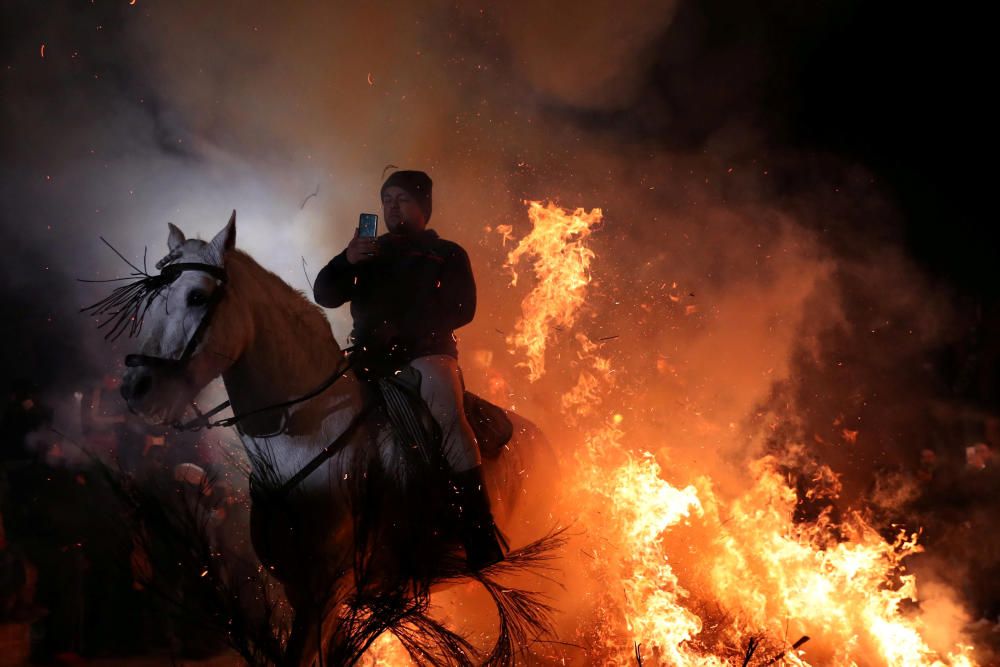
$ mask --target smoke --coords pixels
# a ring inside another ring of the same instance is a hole
[[[795,441],[845,477],[844,504],[863,498],[881,467],[917,464],[925,406],[936,390],[931,352],[959,335],[946,293],[924,276],[903,249],[902,221],[874,175],[860,165],[789,144],[785,119],[794,102],[773,93],[794,74],[794,56],[822,31],[834,3],[811,5],[809,14],[772,7],[773,14],[709,3],[510,2],[482,8],[460,3],[176,2],[104,5],[15,3],[5,10],[7,72],[3,82],[2,241],[13,251],[3,266],[4,299],[26,315],[5,340],[10,374],[43,374],[42,381],[105,370],[123,350],[105,345],[75,310],[96,295],[72,279],[119,276],[126,268],[97,241],[101,234],[136,262],[148,246],[150,265],[165,252],[166,221],[208,239],[238,210],[238,245],[294,286],[308,291],[308,280],[347,243],[361,211],[378,211],[377,194],[385,165],[426,169],[436,181],[433,226],[468,249],[478,277],[480,313],[461,336],[467,382],[484,394],[492,372],[504,375],[509,403],[560,435],[559,399],[576,375],[573,332],[563,332],[551,352],[549,377],[532,386],[504,348],[523,292],[508,287],[498,224],[513,224],[515,238],[528,230],[523,199],[552,199],[568,207],[602,208],[606,216],[591,245],[597,253],[587,316],[579,326],[618,368],[625,426],[636,445],[665,453],[674,469],[711,473],[723,487],[740,490],[746,459]],[[343,309],[329,315],[341,342],[351,323]]]

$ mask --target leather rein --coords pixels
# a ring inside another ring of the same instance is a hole
[[[184,271],[198,271],[206,273],[215,279],[218,287],[213,293],[207,305],[207,309],[194,333],[188,341],[180,357],[175,359],[142,354],[127,354],[124,362],[127,367],[152,367],[165,368],[173,372],[181,372],[193,356],[205,334],[228,281],[228,276],[224,268],[210,264],[193,262],[183,262],[162,266],[161,275],[166,282],[172,282]],[[345,354],[343,362],[318,386],[304,395],[278,403],[257,408],[228,417],[212,421],[212,417],[229,407],[231,402],[226,400],[205,413],[201,412],[194,401],[190,404],[197,416],[186,422],[177,421],[170,425],[176,430],[189,432],[218,427],[238,427],[241,421],[260,414],[286,408],[310,400],[327,390],[350,371],[353,364],[350,355]],[[371,408],[370,404],[365,406],[354,415],[343,432],[339,435],[277,490],[278,495],[285,495],[339,450],[367,416]],[[350,352],[352,348],[344,348],[345,353]]]

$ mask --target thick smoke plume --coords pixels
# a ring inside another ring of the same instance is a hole
[[[112,369],[125,347],[107,347],[76,309],[96,296],[72,279],[120,276],[125,268],[97,240],[101,234],[136,262],[148,246],[151,265],[165,251],[166,221],[208,239],[238,210],[238,245],[294,286],[309,292],[308,280],[348,242],[360,211],[378,211],[378,190],[386,164],[427,170],[436,181],[432,226],[469,249],[478,280],[480,310],[474,323],[460,332],[462,361],[469,387],[539,422],[557,443],[564,432],[559,400],[577,376],[576,332],[598,342],[619,373],[624,428],[638,447],[662,452],[673,469],[709,474],[728,493],[744,489],[746,462],[793,442],[844,477],[839,507],[856,506],[890,470],[916,466],[924,440],[922,416],[936,389],[930,353],[959,334],[946,294],[918,270],[902,248],[900,215],[865,166],[787,145],[769,91],[791,74],[787,58],[800,42],[770,38],[765,17],[735,9],[731,20],[759,26],[740,42],[717,32],[718,7],[669,2],[614,3],[511,2],[495,7],[448,3],[383,3],[139,2],[132,4],[16,3],[3,13],[30,27],[5,42],[3,202],[4,300],[18,315],[4,351],[10,375],[33,375],[43,386]],[[604,211],[590,245],[596,251],[590,299],[576,330],[562,332],[549,351],[547,377],[532,384],[506,348],[525,288],[510,286],[500,225],[511,225],[516,239],[528,232],[525,199]],[[818,34],[834,3],[820,3],[809,16],[776,8],[799,41]],[[349,331],[349,314],[343,308],[329,315],[339,341]]]

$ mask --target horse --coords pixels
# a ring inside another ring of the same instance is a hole
[[[282,663],[294,665],[351,663],[357,661],[379,632],[413,622],[408,633],[396,632],[413,656],[436,660],[413,633],[437,632],[436,645],[450,645],[446,659],[468,665],[469,643],[422,615],[427,603],[414,603],[413,570],[408,565],[417,541],[425,562],[417,577],[436,587],[469,575],[487,585],[489,573],[463,573],[457,543],[432,515],[443,507],[432,484],[422,483],[412,457],[403,452],[388,423],[367,409],[373,399],[365,382],[344,362],[348,357],[336,342],[322,309],[236,247],[236,212],[210,242],[191,238],[168,222],[168,255],[156,265],[161,275],[143,274],[141,287],[133,289],[130,309],[118,304],[116,325],[138,339],[139,351],[127,357],[121,392],[130,410],[153,424],[179,424],[204,387],[221,375],[234,414],[246,415],[235,424],[250,461],[251,498],[250,521],[254,552],[283,587],[293,616]],[[551,484],[531,485],[536,476],[524,471],[557,468],[553,450],[535,424],[511,412],[515,434],[493,459],[484,457],[484,472],[498,526],[511,539],[512,557],[494,567],[498,573],[514,565],[540,566],[547,556],[540,540]],[[486,662],[510,662],[513,647],[510,628],[543,629],[545,608],[526,597],[509,603],[510,589],[488,589],[499,609],[506,647],[499,637]],[[400,538],[376,545],[382,528],[406,523]]]

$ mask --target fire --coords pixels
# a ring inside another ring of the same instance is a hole
[[[390,633],[382,633],[373,643],[364,655],[360,664],[364,667],[383,667],[387,666],[404,667],[413,664],[407,652],[401,643]]]
[[[822,643],[819,664],[850,665],[878,655],[880,664],[904,666],[971,665],[970,647],[958,644],[942,659],[923,641],[924,625],[919,615],[904,614],[903,605],[909,600],[920,600],[915,576],[906,574],[902,559],[920,550],[916,534],[898,533],[894,541],[887,541],[856,512],[833,526],[826,516],[814,523],[795,523],[794,516],[798,496],[776,469],[776,462],[768,456],[753,463],[750,470],[756,483],[742,496],[726,505],[713,494],[709,481],[703,479],[699,486],[706,508],[706,523],[716,538],[703,549],[707,564],[705,584],[714,598],[738,616],[742,625],[780,637],[786,619],[793,619],[798,631],[818,638]],[[724,508],[728,520],[720,519]]]
[[[583,534],[570,555],[586,574],[567,582],[567,587],[588,587],[587,596],[571,620],[576,637],[560,637],[585,652],[561,654],[563,664],[654,665],[701,667],[785,665],[810,666],[974,667],[973,648],[958,635],[934,642],[918,607],[921,586],[905,568],[904,558],[920,551],[917,534],[900,531],[888,541],[857,511],[836,519],[824,511],[810,523],[795,519],[802,498],[784,474],[790,462],[766,456],[745,464],[746,485],[739,491],[724,496],[710,477],[679,470],[669,462],[669,442],[639,442],[627,431],[633,420],[622,414],[621,394],[627,387],[602,343],[576,331],[559,342],[573,346],[578,380],[562,394],[559,405],[572,438],[569,472],[563,479],[564,507],[571,509]],[[536,285],[522,301],[523,316],[507,341],[513,351],[525,354],[528,380],[537,381],[545,374],[545,354],[555,332],[575,325],[587,295],[594,252],[585,245],[590,232],[601,219],[600,209],[567,211],[551,203],[528,202],[528,214],[534,228],[509,252],[507,261],[517,285],[516,265],[530,259]],[[811,462],[812,486],[803,495],[807,498],[836,496],[840,481],[830,468]],[[410,664],[398,642],[383,636],[366,656],[367,664]],[[671,372],[670,365],[660,356],[650,371],[652,379]],[[789,443],[786,455],[805,470],[804,451]],[[514,242],[511,227],[497,227],[504,240]],[[853,444],[856,432],[845,432],[844,440]],[[489,367],[492,356],[479,361]]]
[[[573,326],[584,302],[585,288],[590,281],[589,266],[595,254],[585,243],[594,226],[602,220],[602,210],[594,209],[588,213],[581,208],[569,213],[551,202],[545,206],[536,201],[527,202],[532,229],[508,255],[506,265],[512,272],[511,286],[517,285],[518,277],[515,267],[528,253],[534,257],[532,268],[536,276],[545,276],[521,303],[523,317],[516,324],[515,333],[507,338],[507,342],[515,351],[520,350],[526,354],[529,381],[534,382],[545,373],[544,360],[546,345],[554,328]],[[510,238],[511,228],[499,225],[498,230],[506,240]]]
[[[724,664],[712,659],[696,655],[690,650],[689,643],[702,629],[701,619],[680,603],[689,594],[681,585],[661,547],[660,535],[692,515],[701,515],[703,509],[693,486],[678,489],[663,481],[655,458],[648,452],[639,459],[632,459],[614,471],[609,488],[601,491],[610,492],[613,525],[622,527],[622,536],[630,548],[623,559],[624,613],[626,623],[636,645],[658,650],[658,659],[668,664],[703,665]]]
[[[902,609],[907,602],[919,600],[916,578],[904,571],[903,558],[918,551],[917,535],[902,533],[888,542],[856,512],[835,526],[826,514],[814,523],[796,523],[797,494],[780,473],[774,458],[753,461],[747,473],[753,482],[742,496],[726,500],[715,493],[711,479],[700,477],[678,486],[667,481],[660,458],[640,447],[661,447],[664,443],[627,444],[624,419],[611,401],[620,389],[610,361],[598,345],[579,332],[575,337],[580,371],[576,385],[563,395],[560,403],[568,425],[579,427],[583,446],[575,448],[576,465],[566,496],[586,529],[584,553],[590,554],[589,573],[602,589],[590,626],[577,630],[593,662],[626,665],[641,660],[650,664],[705,666],[775,664],[854,666],[860,664],[881,664],[902,667],[973,666],[972,649],[958,640],[942,656],[928,645],[921,615]],[[589,231],[599,217],[530,202],[529,215],[535,228],[507,255],[511,268],[530,254],[537,285],[522,302],[523,316],[508,344],[525,353],[531,382],[545,373],[544,355],[554,328],[573,326],[584,303],[593,253],[585,245]],[[695,552],[694,564],[686,563],[682,572],[671,563],[672,547]],[[831,470],[819,467],[816,485],[837,489],[838,480]],[[712,633],[704,632],[710,619]]]

